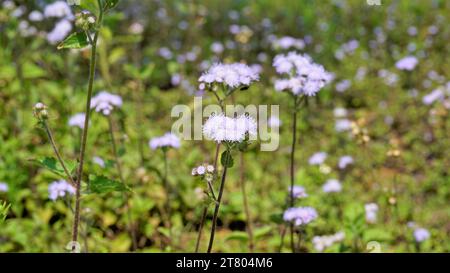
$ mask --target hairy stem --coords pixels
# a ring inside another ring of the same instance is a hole
[[[221,182],[219,190],[218,198],[216,203],[212,221],[212,225],[209,243],[207,253],[211,253],[212,248],[214,240],[216,227],[217,223],[217,218],[219,211],[223,193],[225,182],[227,171],[227,167],[229,160],[230,151],[229,148],[226,155],[225,164],[223,170]]]
[[[62,167],[65,173],[70,184],[74,187],[76,186],[72,176],[66,166],[58,149],[51,130],[46,120],[43,120],[43,125],[44,127],[51,144],[52,147],[56,156]]]
[[[108,116],[109,130],[115,161],[121,182],[123,184],[126,186],[126,183],[123,175],[122,166],[118,153],[117,148],[117,146],[114,134],[114,128],[112,118],[111,116]],[[137,248],[137,241],[136,234],[132,220],[129,201],[129,197],[128,193],[124,193],[125,203],[125,208],[127,215],[128,224],[128,228],[132,238],[132,244],[133,250],[134,252]]]
[[[202,218],[200,223],[199,232],[197,237],[196,248],[195,252],[197,253],[198,251],[199,245],[201,240],[203,227],[205,222],[208,210],[208,205],[205,205],[205,207],[203,211]],[[217,172],[217,166],[218,158],[220,150],[220,143],[217,143],[216,147],[214,163],[213,165],[214,167],[214,178],[218,176],[216,176]],[[217,199],[214,193],[214,190],[210,182],[208,182],[208,186],[211,192],[212,196],[217,203]]]
[[[291,150],[290,157],[290,187],[289,191],[290,193],[289,202],[289,206],[292,207],[294,206],[294,193],[293,189],[295,181],[295,150],[296,144],[297,112],[297,96],[295,99],[295,106],[293,112],[292,138]],[[290,240],[291,244],[292,252],[295,252],[294,233],[294,227],[293,223],[290,223]]]
[[[99,34],[99,29],[101,25],[103,17],[103,9],[101,6],[100,9],[97,25],[93,40],[91,44],[91,53],[89,70],[88,89],[86,104],[84,127],[81,139],[81,145],[79,157],[79,164],[77,172],[76,183],[76,190],[75,209],[73,225],[72,234],[72,241],[77,243],[78,239],[78,230],[80,218],[80,210],[81,188],[81,183],[84,164],[86,147],[89,126],[90,112],[90,107],[93,90],[93,86],[95,74],[96,61],[96,57],[97,42]],[[72,250],[73,252],[75,249],[75,243]]]

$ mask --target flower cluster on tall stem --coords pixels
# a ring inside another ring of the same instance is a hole
[[[247,65],[241,63],[225,64],[218,63],[211,66],[199,79],[200,84],[199,89],[211,92],[216,99],[223,113],[224,111],[224,104],[227,98],[231,96],[236,90],[245,90],[254,82],[259,80],[259,72]],[[201,239],[202,232],[208,209],[208,204],[206,204],[204,209],[203,209],[195,251],[198,252],[199,243]],[[214,178],[218,178],[217,170],[217,166],[221,145],[221,141],[216,141],[216,146],[214,160]],[[248,223],[249,222],[248,211],[246,199],[244,195],[244,205]],[[249,232],[250,242],[253,242],[253,238],[250,225],[249,225],[248,230]],[[241,181],[243,193],[245,195],[245,188],[243,178],[241,176]],[[253,243],[249,243],[251,252],[253,248]],[[212,242],[210,238],[210,243],[212,248]],[[211,188],[213,194],[215,193]]]
[[[311,57],[306,54],[301,55],[295,52],[290,52],[287,54],[280,54],[274,57],[273,65],[276,71],[282,78],[275,80],[275,90],[280,92],[285,91],[291,95],[294,102],[294,106],[292,110],[292,116],[293,120],[292,129],[292,140],[290,158],[290,189],[288,200],[289,207],[293,209],[295,200],[294,192],[295,176],[295,154],[297,138],[297,117],[301,104],[307,97],[314,96],[328,83],[332,80],[333,75],[326,71],[323,66],[313,62]],[[288,221],[290,224],[290,241],[292,250],[294,253],[296,249],[294,240],[295,226],[293,221]]]

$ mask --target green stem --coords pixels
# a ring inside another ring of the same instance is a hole
[[[83,133],[81,140],[81,147],[79,157],[79,166],[77,171],[76,184],[76,190],[75,209],[73,225],[72,234],[72,241],[77,243],[78,239],[78,230],[80,218],[80,210],[81,188],[81,182],[84,164],[86,147],[89,126],[90,112],[90,107],[93,90],[93,86],[95,74],[96,60],[96,54],[97,44],[99,33],[99,29],[102,23],[103,17],[103,8],[100,6],[99,18],[91,47],[91,52],[89,72],[88,87],[88,91],[86,103],[86,107]],[[75,243],[72,250],[73,252],[75,249]]]
[[[225,165],[223,169],[222,177],[220,186],[219,191],[219,193],[213,216],[212,225],[210,236],[210,238],[207,253],[211,253],[214,240],[216,227],[217,223],[217,218],[219,211],[224,189],[225,182],[227,171],[227,167],[229,160],[230,150],[227,146],[226,160],[225,158]]]
[[[67,178],[71,185],[75,187],[76,184],[75,183],[72,177],[72,176],[67,168],[57,147],[51,130],[46,120],[42,120],[44,121],[42,122],[49,139],[52,147],[56,156],[62,167],[67,177]]]
[[[245,178],[244,153],[241,153],[240,156],[240,184],[243,197],[244,212],[245,212],[246,217],[247,231],[249,238],[249,250],[252,254],[254,251],[254,246],[253,229],[251,219],[249,206],[247,198],[246,190],[245,185]]]

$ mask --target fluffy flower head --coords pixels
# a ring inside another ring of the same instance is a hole
[[[120,96],[109,93],[105,91],[101,91],[101,92],[96,95],[96,96],[92,98],[91,103],[91,108],[95,109],[96,112],[100,112],[104,115],[108,116],[114,108],[115,107],[121,107],[123,103],[122,99]]]
[[[247,136],[252,136],[253,137],[257,135],[257,125],[254,119],[247,115],[241,115],[236,118],[228,117],[222,114],[212,114],[209,118],[205,123],[203,127],[203,133],[206,137],[215,141],[219,143],[224,141],[229,142],[240,142],[246,139]]]
[[[167,147],[178,148],[181,146],[180,139],[174,134],[170,132],[167,133],[160,137],[155,137],[150,140],[149,145],[152,150],[154,150],[158,148],[163,148]]]
[[[209,70],[202,75],[199,79],[199,82],[208,85],[215,83],[224,84],[230,88],[238,88],[244,86],[248,86],[259,79],[259,75],[255,69],[253,69],[247,65],[241,63],[225,64],[218,63],[211,66]]]

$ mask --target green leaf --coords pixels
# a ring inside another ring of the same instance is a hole
[[[170,230],[167,228],[163,227],[159,227],[158,226],[157,231],[168,238],[172,237],[170,235]]]
[[[230,168],[234,165],[234,161],[233,159],[230,151],[227,150],[223,152],[221,156],[221,162],[222,166]]]
[[[264,227],[258,228],[254,231],[254,235],[256,239],[263,237],[267,235],[272,231],[272,227],[270,226],[266,226]]]
[[[248,236],[246,232],[239,231],[235,231],[233,232],[224,239],[227,241],[234,240],[244,242],[248,241]]]
[[[58,50],[63,49],[78,49],[86,47],[89,44],[88,39],[86,33],[82,32],[76,32],[71,34],[63,41],[57,47]]]
[[[99,9],[98,2],[97,0],[80,0],[80,2],[79,6],[81,10],[87,10],[91,12],[93,14],[98,14]]]
[[[0,202],[0,224],[4,222],[8,214],[8,212],[10,208],[11,204],[9,204],[5,201],[4,200],[1,204]]]
[[[127,186],[120,182],[113,180],[110,179],[102,175],[96,176],[98,175],[90,175],[90,180],[89,187],[91,192],[96,193],[120,192],[125,192],[131,190]]]
[[[51,157],[45,157],[42,159],[34,159],[30,160],[30,161],[39,165],[62,177],[63,178],[67,179],[66,175],[62,166],[59,161],[55,158]],[[76,163],[72,162],[65,162],[65,164],[71,174],[72,174],[76,167]]]

